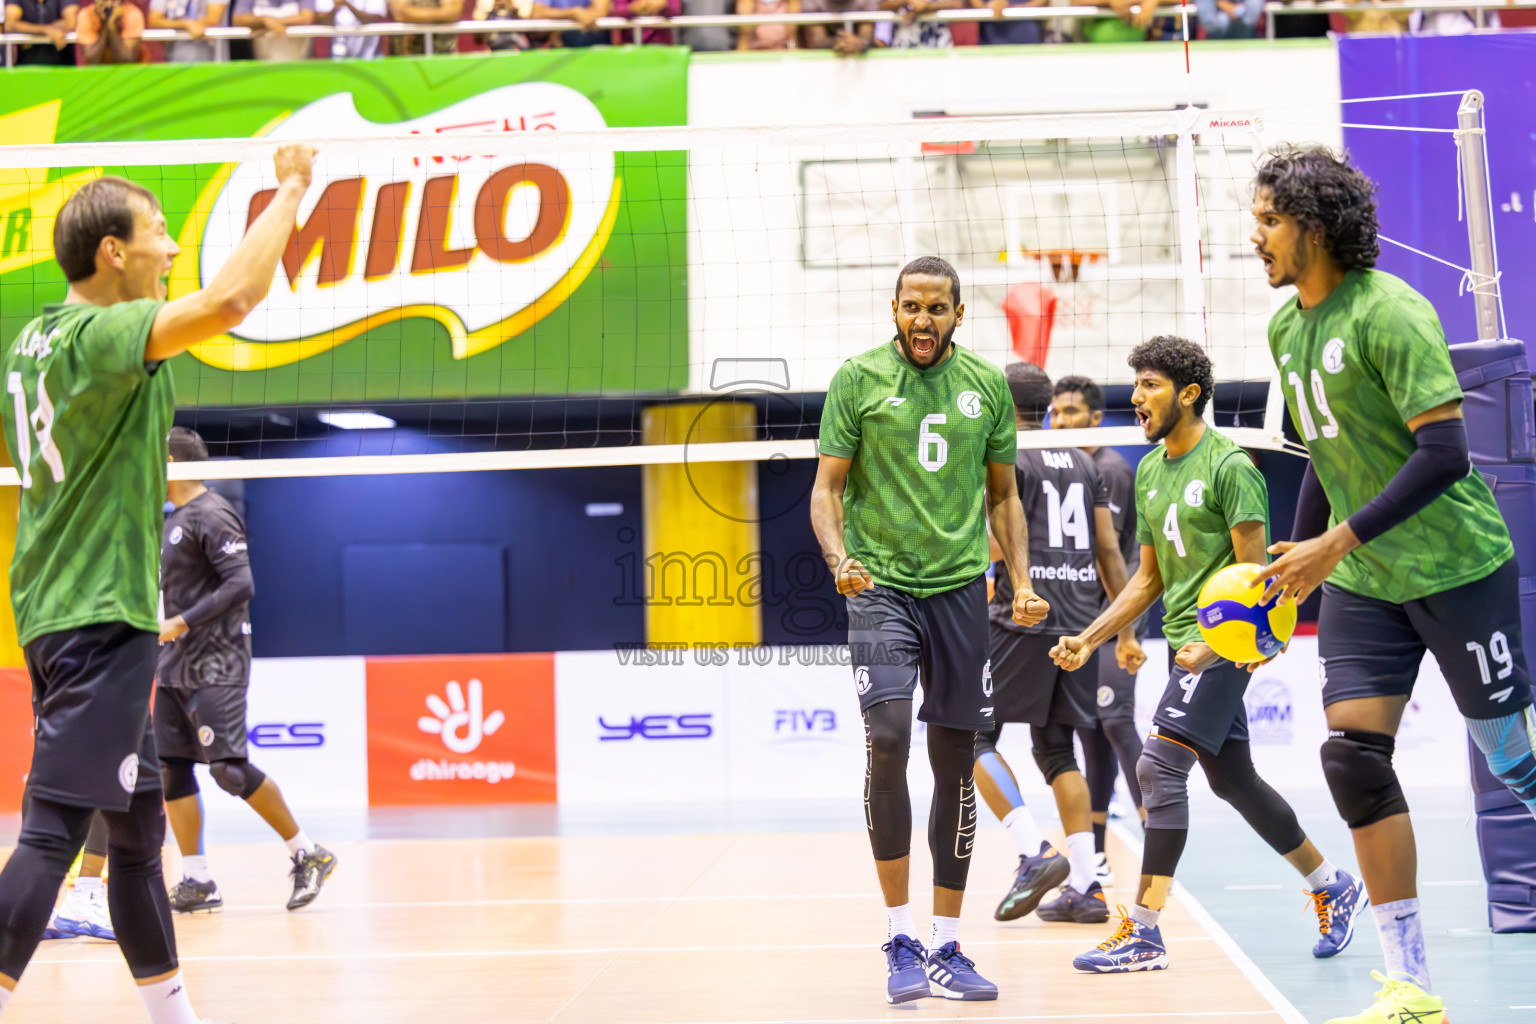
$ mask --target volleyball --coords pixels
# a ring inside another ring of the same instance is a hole
[[[1264,587],[1250,584],[1262,567],[1252,563],[1238,563],[1218,571],[1203,586],[1198,597],[1197,622],[1204,641],[1221,657],[1239,664],[1266,660],[1280,653],[1294,631],[1297,619],[1296,605],[1292,600],[1281,604],[1278,596],[1261,604]]]

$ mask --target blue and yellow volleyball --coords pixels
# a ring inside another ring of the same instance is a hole
[[[1240,664],[1267,660],[1280,652],[1293,634],[1297,619],[1297,610],[1294,601],[1279,602],[1279,597],[1260,603],[1265,587],[1249,585],[1262,566],[1251,563],[1238,563],[1218,571],[1202,586],[1197,603],[1197,621],[1203,639],[1220,657]]]

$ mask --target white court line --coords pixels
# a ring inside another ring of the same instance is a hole
[[[480,958],[570,956],[597,956],[621,954],[656,954],[825,950],[869,950],[871,943],[857,943],[801,945],[726,945],[674,947],[598,947],[533,949],[387,952],[185,956],[178,958],[183,963],[212,962],[258,962],[324,960],[388,960],[392,959],[473,957]],[[967,940],[966,946],[1009,946],[1082,945],[1083,939],[1079,938],[1046,939]],[[109,964],[121,966],[121,959],[114,957],[88,958],[46,958],[34,957],[34,963],[63,964]],[[1184,943],[1215,941],[1212,936],[1176,937],[1170,941]]]
[[[1225,930],[1182,883],[1174,881],[1173,893],[1191,914],[1204,928],[1240,971],[1288,1024],[1308,1024],[1307,1020],[1251,960]],[[1139,857],[1141,853],[1141,844],[1120,822],[1110,821],[1110,826],[1121,840]]]
[[[328,900],[324,904],[325,909],[372,910],[392,909],[539,906],[674,903],[774,902],[802,900],[867,900],[880,898],[880,893],[872,891],[858,893],[804,894],[738,894],[683,896],[628,896],[528,898],[489,900],[400,901],[382,902],[340,902]],[[273,913],[285,916],[291,913],[275,905],[224,906],[222,913]],[[968,890],[968,894],[983,900],[1004,895],[1006,890]],[[1106,891],[1133,891],[1128,888],[1112,889]]]
[[[1202,1011],[1020,1015],[1012,1016],[919,1017],[926,1024],[940,1024],[944,1022],[997,1021],[1142,1019],[1172,1017],[1183,1018],[1218,1016],[1226,1017],[1275,1016],[1278,1012],[1273,1010],[1249,1011]],[[715,1022],[715,1024],[889,1024],[893,1017],[876,1018],[809,1019],[795,1018],[784,1018],[748,1021]]]

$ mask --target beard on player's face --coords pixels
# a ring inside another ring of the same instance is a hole
[[[1168,380],[1155,386],[1139,383],[1133,395],[1133,403],[1139,424],[1142,428],[1148,443],[1155,444],[1165,439],[1182,422],[1184,407],[1180,401],[1178,392]]]
[[[933,366],[943,359],[950,345],[959,324],[952,324],[940,335],[938,327],[928,318],[921,322],[914,320],[903,326],[899,325],[898,338],[904,355],[908,361],[921,368]]]

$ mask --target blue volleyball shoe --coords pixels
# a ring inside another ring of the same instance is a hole
[[[1001,921],[1015,920],[1034,911],[1049,892],[1064,883],[1070,875],[1069,861],[1047,843],[1043,843],[1037,856],[1020,856],[1013,883],[994,913],[995,919]]]
[[[929,955],[927,973],[933,995],[955,1000],[974,1001],[996,1000],[998,996],[997,986],[981,976],[975,970],[974,962],[962,954],[958,942],[948,942]]]
[[[1086,892],[1079,892],[1068,885],[1062,887],[1055,898],[1040,905],[1036,914],[1042,921],[1093,924],[1105,923],[1110,917],[1101,884],[1096,880],[1090,883]]]
[[[1167,969],[1168,955],[1158,927],[1145,926],[1130,918],[1122,905],[1118,910],[1121,921],[1110,938],[1093,949],[1074,958],[1073,967],[1083,971],[1093,973],[1124,973]]]
[[[1340,868],[1334,882],[1315,891],[1306,890],[1318,919],[1320,938],[1311,950],[1315,958],[1329,958],[1341,952],[1351,941],[1356,918],[1368,905],[1368,897],[1359,880]]]
[[[927,958],[925,950],[921,943],[904,934],[898,934],[881,947],[887,958],[888,972],[887,1003],[897,1004],[928,996],[931,992],[925,967]]]

